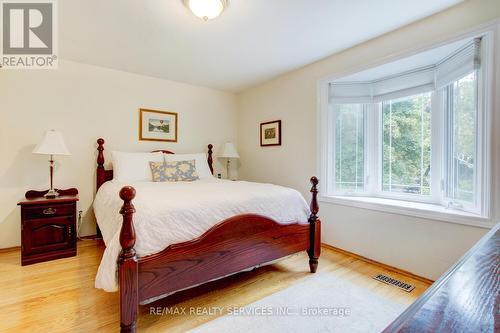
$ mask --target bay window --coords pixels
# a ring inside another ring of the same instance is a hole
[[[486,60],[481,56],[481,39],[476,38],[443,60],[429,66],[370,80],[330,82],[328,91],[329,101],[327,120],[324,150],[323,175],[327,176],[326,196],[352,198],[384,198],[390,200],[419,202],[472,213],[481,216],[487,216],[486,189],[487,175],[483,166],[487,163],[486,132],[484,102],[486,84],[479,84],[483,76],[482,67]]]

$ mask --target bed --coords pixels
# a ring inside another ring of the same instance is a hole
[[[309,258],[309,268],[312,273],[316,272],[320,251],[320,221],[318,217],[317,189],[318,181],[316,177],[310,178],[312,198],[310,206],[305,203],[303,197],[294,190],[274,185],[222,180],[211,177],[190,183],[165,184],[146,182],[122,183],[113,179],[113,170],[104,169],[104,139],[98,139],[96,186],[98,191],[94,205],[100,231],[106,244],[106,250],[96,278],[96,287],[109,291],[119,290],[120,300],[120,332],[135,332],[139,305],[161,298],[182,290],[272,262],[298,252],[307,251]],[[208,145],[206,161],[213,176],[212,145]],[[171,151],[159,151],[170,156]],[[122,216],[116,214],[117,209]]]

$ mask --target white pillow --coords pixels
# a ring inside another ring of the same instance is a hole
[[[122,182],[147,181],[152,181],[152,175],[149,162],[164,162],[163,152],[149,153],[140,153],[126,152],[112,151],[113,177],[116,180]]]
[[[176,161],[195,160],[195,167],[197,172],[200,179],[204,179],[213,177],[213,176],[208,165],[207,157],[207,153],[198,153],[194,154],[166,154],[165,159],[167,162],[172,161]]]

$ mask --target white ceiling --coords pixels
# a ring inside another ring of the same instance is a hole
[[[180,0],[59,0],[59,49],[61,58],[157,77],[236,92],[312,62],[440,11],[458,3],[463,0],[231,0],[228,9],[217,19],[205,22],[197,18],[186,9]]]

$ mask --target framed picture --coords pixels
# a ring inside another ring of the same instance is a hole
[[[178,113],[144,109],[140,108],[139,111],[139,140],[146,141],[156,141],[177,142],[178,134]]]
[[[260,124],[260,146],[277,146],[281,145],[281,120],[274,121],[266,122]]]

